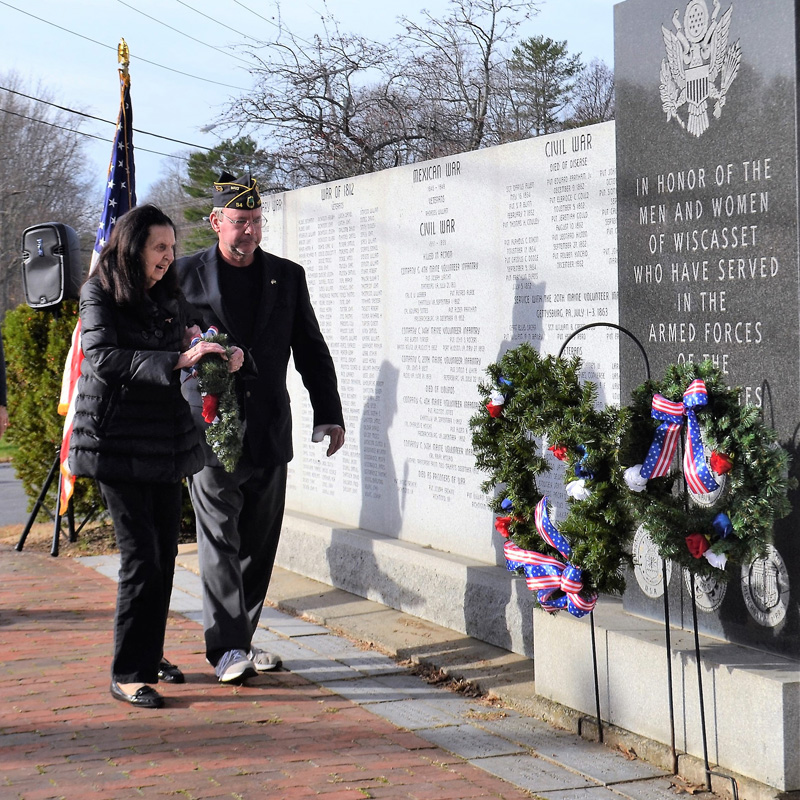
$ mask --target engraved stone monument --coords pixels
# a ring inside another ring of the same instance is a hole
[[[339,554],[358,538],[346,533],[324,548],[323,567],[313,569],[309,542],[281,549],[291,568],[375,598],[520,652],[530,652],[530,599],[505,571],[500,540],[480,484],[487,477],[475,468],[469,424],[479,398],[477,386],[489,364],[520,342],[530,342],[543,353],[557,353],[569,335],[588,322],[617,322],[616,213],[614,124],[607,123],[266,197],[263,248],[300,262],[306,269],[312,301],[336,363],[347,428],[347,446],[331,460],[310,440],[311,408],[296,374],[290,373],[290,390],[294,399],[295,458],[290,466],[287,509],[335,521],[338,530],[355,529],[403,543],[391,552],[410,554],[413,546],[474,561],[473,571],[489,567],[500,592],[493,596],[467,585],[444,591],[439,575],[426,577],[418,568],[393,577],[372,551],[348,558]],[[577,335],[569,342],[568,353],[582,355],[586,377],[600,384],[603,402],[618,402],[618,336],[608,328]],[[542,489],[554,494],[554,506],[566,509],[563,485],[557,472],[542,481]],[[510,613],[528,620],[523,630],[515,620]],[[453,591],[468,597],[454,603]]]
[[[798,185],[796,3],[786,0],[758,3],[729,0],[626,0],[615,7],[615,51],[620,323],[642,341],[656,378],[668,363],[713,359],[732,386],[741,386],[743,401],[757,405],[797,462],[796,443],[800,411],[798,297]],[[727,639],[795,656],[800,650],[800,547],[796,513],[777,524],[775,542],[766,559],[750,565],[728,583],[702,582],[696,590],[702,630]],[[636,538],[637,567],[624,603],[628,609],[654,616],[663,615],[661,574],[645,535]],[[623,400],[642,379],[641,356],[629,343],[621,342],[621,393]],[[687,576],[673,568],[669,586],[675,617],[691,625]]]

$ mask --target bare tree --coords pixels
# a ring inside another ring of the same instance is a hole
[[[251,71],[256,79],[255,90],[232,103],[223,121],[240,133],[253,131],[268,139],[276,163],[276,175],[283,173],[287,188],[372,172],[407,161],[407,144],[422,135],[415,129],[414,106],[393,68],[394,60],[388,47],[362,37],[340,32],[334,19],[324,18],[324,33],[307,42],[289,32],[260,48],[248,47],[255,64]]]
[[[178,250],[182,252],[192,252],[191,244],[187,249],[187,239],[194,229],[198,227],[198,223],[188,221],[185,216],[185,211],[197,202],[187,195],[183,187],[186,180],[185,175],[187,161],[179,160],[171,160],[161,172],[161,176],[158,181],[151,185],[146,195],[137,199],[141,203],[153,203],[163,210],[172,220],[175,225]],[[206,215],[210,209],[206,207],[205,211]]]
[[[595,59],[583,69],[575,84],[572,114],[566,123],[566,127],[574,127],[608,121],[614,119],[615,109],[614,72],[601,60]]]
[[[406,33],[397,40],[397,46],[409,53],[404,71],[410,89],[428,120],[421,119],[419,125],[427,134],[428,152],[420,155],[430,157],[475,149],[502,141],[502,134],[490,124],[499,115],[491,113],[496,99],[503,105],[509,94],[496,91],[505,84],[506,56],[504,46],[510,42],[518,26],[536,12],[539,0],[451,0],[450,14],[440,19],[423,10],[421,24],[402,17]]]
[[[84,138],[79,134],[80,119],[24,97],[17,93],[32,94],[49,102],[50,98],[40,86],[32,92],[26,92],[22,80],[14,72],[0,76],[0,125],[0,316],[24,300],[21,271],[21,233],[30,226],[52,221],[64,223],[87,235],[94,231],[102,197],[93,202],[84,147]]]

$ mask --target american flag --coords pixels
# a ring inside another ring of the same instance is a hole
[[[90,274],[96,265],[99,255],[109,238],[118,218],[136,205],[132,113],[128,67],[129,59],[128,47],[123,38],[118,48],[120,88],[121,99],[116,132],[113,142],[101,219],[99,225],[90,266]],[[79,319],[72,336],[71,345],[64,368],[58,413],[66,417],[60,453],[60,513],[64,514],[74,491],[74,476],[70,470],[68,460],[74,413],[75,387],[80,376],[83,354],[80,345],[80,334],[81,324]]]

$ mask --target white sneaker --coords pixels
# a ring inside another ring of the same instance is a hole
[[[249,677],[253,677],[257,674],[255,665],[248,657],[244,651],[240,649],[234,649],[226,652],[220,659],[215,668],[215,673],[221,683],[237,684]]]
[[[256,647],[252,647],[247,657],[258,672],[266,672],[277,668],[282,665],[282,661],[279,656],[260,649]]]

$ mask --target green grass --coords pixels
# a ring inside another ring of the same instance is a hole
[[[16,451],[16,447],[8,443],[4,436],[0,441],[0,462],[7,462],[11,460],[13,455]]]

